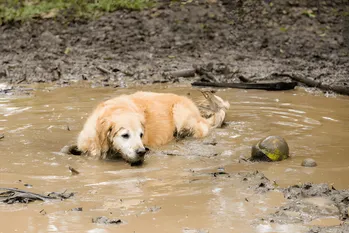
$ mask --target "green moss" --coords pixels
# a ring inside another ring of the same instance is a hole
[[[280,161],[288,158],[288,155],[281,153],[281,151],[277,149],[272,153],[264,149],[261,149],[262,152],[269,158],[273,161]]]
[[[306,10],[301,13],[304,15],[305,15],[310,18],[315,18],[316,17],[315,13],[311,10],[309,9],[310,10]]]
[[[155,1],[147,0],[100,0],[93,4],[93,7],[98,10],[109,12],[114,11],[120,9],[141,10],[145,8],[153,6],[154,2]]]
[[[28,1],[20,0],[0,0],[0,24],[12,21],[24,21],[35,17],[52,18],[61,13],[61,14],[66,13],[72,18],[87,17],[93,17],[104,13],[105,12],[111,12],[119,9],[140,10],[153,6],[155,4],[155,0],[26,0]]]
[[[286,27],[281,27],[279,28],[281,32],[287,32],[288,28]]]

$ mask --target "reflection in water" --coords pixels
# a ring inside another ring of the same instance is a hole
[[[136,91],[132,89],[97,89],[70,87],[57,89],[42,89],[33,96],[24,98],[0,98],[0,129],[6,136],[0,143],[0,183],[2,187],[13,187],[28,189],[24,184],[31,184],[31,191],[42,193],[53,191],[61,192],[65,190],[76,193],[74,198],[61,202],[8,205],[0,204],[0,231],[5,232],[69,232],[112,232],[116,228],[123,232],[180,232],[184,229],[203,229],[212,232],[305,232],[308,226],[271,224],[255,221],[274,211],[285,202],[281,193],[256,194],[245,185],[236,176],[216,178],[209,174],[221,167],[233,174],[244,171],[260,170],[283,187],[300,182],[328,182],[339,188],[348,188],[349,180],[345,178],[349,168],[349,160],[347,156],[349,135],[349,102],[347,97],[326,98],[321,96],[314,96],[302,91],[276,92],[233,90],[220,90],[219,95],[230,101],[231,107],[227,115],[227,124],[224,128],[215,130],[212,135],[202,140],[189,139],[173,143],[152,151],[142,167],[132,167],[121,161],[97,161],[86,158],[63,155],[57,152],[65,145],[73,143],[87,116],[99,102],[116,95]],[[249,164],[239,163],[239,158],[249,156],[250,146],[261,138],[271,134],[281,135],[288,141],[291,151],[291,159],[282,162]],[[190,93],[190,97],[198,101],[204,100],[198,90],[187,88],[167,88],[155,85],[151,90],[184,94]],[[118,226],[102,226],[91,223],[91,219],[98,216],[105,216],[111,218],[119,218],[128,223]],[[300,166],[302,160],[307,157],[315,158],[319,166],[315,168],[305,168]],[[76,176],[70,176],[69,165],[75,168],[81,173]],[[75,207],[84,207],[82,212],[70,211]],[[319,224],[329,222],[333,223],[332,219],[318,220]],[[39,213],[44,209],[46,214]]]

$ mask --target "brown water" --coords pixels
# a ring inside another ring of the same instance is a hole
[[[58,153],[64,145],[73,143],[87,116],[98,102],[122,93],[132,93],[136,89],[107,89],[70,87],[56,89],[40,86],[32,97],[0,97],[0,132],[5,132],[5,138],[0,141],[0,187],[14,187],[40,193],[55,191],[61,192],[65,190],[76,193],[74,197],[65,201],[39,202],[9,205],[0,203],[0,232],[183,232],[190,233],[192,229],[223,233],[228,232],[305,232],[308,225],[283,225],[263,223],[257,220],[274,211],[285,202],[281,193],[271,192],[264,194],[256,194],[237,177],[225,178],[214,178],[209,173],[223,167],[226,172],[234,173],[258,170],[283,187],[301,182],[324,182],[332,184],[337,188],[349,188],[348,174],[349,170],[349,97],[326,97],[299,90],[284,92],[249,91],[232,89],[219,91],[219,95],[230,102],[231,108],[227,115],[228,127],[215,130],[209,137],[202,140],[186,140],[168,145],[150,153],[142,167],[132,167],[121,161],[95,161],[80,157],[64,155]],[[289,160],[275,163],[238,163],[240,156],[248,157],[251,145],[261,138],[273,134],[284,136],[289,144],[292,156]],[[188,94],[196,100],[202,99],[198,91],[184,87],[168,88],[164,86],[143,87],[147,90]],[[121,225],[101,225],[90,222],[92,218],[99,216],[122,219],[125,223]],[[308,157],[314,158],[319,165],[315,168],[305,168],[300,166],[302,160]],[[68,169],[70,165],[79,171],[80,175],[72,176]],[[327,221],[313,220],[309,225],[325,225]],[[69,211],[77,207],[84,207],[82,212]],[[216,142],[215,147],[208,142]],[[24,184],[33,185],[29,189]],[[42,215],[41,209],[47,213]],[[327,222],[333,223],[329,217]]]

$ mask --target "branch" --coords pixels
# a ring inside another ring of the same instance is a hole
[[[316,81],[312,79],[295,75],[296,74],[283,73],[279,74],[277,73],[272,74],[278,76],[283,76],[291,78],[293,80],[297,81],[306,85],[310,87],[315,87],[325,91],[332,91],[340,94],[349,95],[349,87],[347,86],[334,86],[326,84],[321,83],[323,82]]]
[[[232,83],[204,82],[195,82],[191,84],[193,85],[191,86],[197,86],[214,87],[231,88],[250,89],[254,89],[267,90],[274,91],[287,90],[294,89],[294,87],[298,84],[295,82],[285,82],[265,83]]]

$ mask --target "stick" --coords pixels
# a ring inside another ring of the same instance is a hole
[[[169,75],[171,77],[194,77],[196,72],[196,70],[194,69],[184,69],[182,70],[173,71],[166,73],[165,74],[165,75]]]
[[[69,170],[71,171],[72,175],[78,175],[79,173],[77,170],[72,167],[69,166]]]
[[[104,73],[108,74],[112,74],[112,72],[103,67],[99,66],[97,66],[95,67]]]
[[[240,81],[246,83],[250,82],[251,81],[247,78],[241,75],[238,77]]]
[[[45,201],[47,199],[56,199],[56,197],[45,196],[40,194],[33,193],[28,191],[21,190],[13,188],[0,188],[0,191],[11,192],[16,193],[25,194],[24,198],[30,198],[32,199]],[[15,196],[14,194],[12,197]],[[1,194],[3,194],[4,193],[0,193]]]
[[[345,86],[333,86],[325,84],[321,83],[323,82],[316,81],[312,79],[299,76],[293,74],[283,73],[280,74],[276,73],[272,74],[274,75],[281,76],[285,76],[291,78],[291,79],[302,83],[310,87],[315,87],[325,91],[332,91],[340,94],[349,95],[349,87]]]
[[[295,82],[285,82],[265,83],[223,83],[199,82],[196,82],[192,83],[192,86],[196,86],[215,87],[231,88],[250,89],[270,90],[272,91],[287,90],[294,89],[294,87],[298,84]]]
[[[54,192],[47,195],[47,196],[27,191],[13,188],[0,188],[0,189],[0,198],[4,198],[6,199],[0,201],[8,204],[12,204],[16,202],[26,203],[37,200],[44,201],[58,199],[65,199],[69,198],[74,195],[72,194],[74,193],[69,193],[66,195],[58,193],[54,193]],[[50,195],[54,195],[55,196],[50,196]],[[1,192],[1,191],[5,191],[3,192]]]

